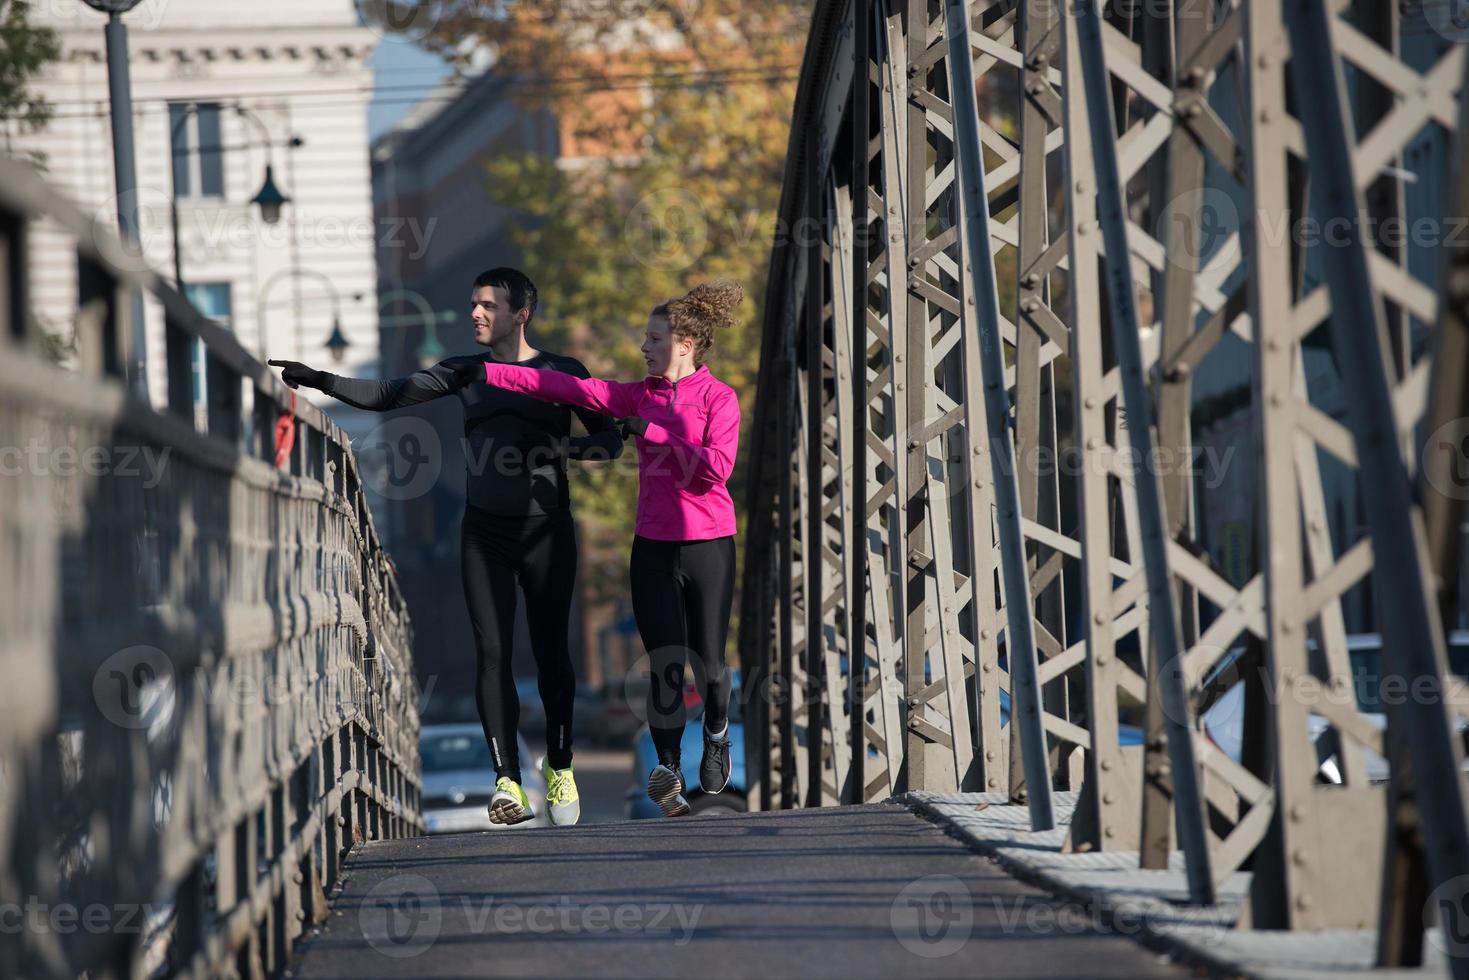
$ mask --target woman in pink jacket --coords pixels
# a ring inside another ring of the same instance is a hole
[[[736,283],[716,282],[700,285],[685,296],[659,305],[651,312],[642,349],[650,374],[638,382],[614,382],[494,362],[471,366],[475,379],[542,400],[576,406],[619,418],[625,436],[635,434],[640,476],[635,535],[630,562],[631,593],[637,625],[652,665],[647,714],[659,761],[649,776],[648,793],[668,817],[689,813],[680,766],[680,747],[684,728],[683,671],[686,656],[704,676],[704,749],[699,779],[704,793],[722,792],[730,778],[728,719],[730,679],[724,655],[733,595],[735,513],[726,485],[736,459],[741,413],[735,390],[713,377],[705,363],[718,328],[731,326],[743,291]]]

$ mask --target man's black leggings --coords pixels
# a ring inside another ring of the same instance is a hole
[[[463,586],[476,642],[477,662],[476,704],[498,775],[521,781],[517,734],[520,710],[511,664],[518,584],[525,595],[530,636],[547,723],[547,761],[552,768],[570,767],[575,676],[568,645],[568,625],[577,565],[577,550],[574,524],[569,510],[542,516],[500,516],[467,504],[462,526],[461,551]]]
[[[677,768],[686,717],[683,700],[685,658],[694,666],[696,684],[702,682],[706,728],[718,731],[727,722],[731,680],[724,658],[734,587],[735,549],[733,537],[684,542],[655,540],[637,536],[634,540],[630,563],[631,595],[638,628],[650,661],[651,682],[648,694],[648,721],[660,762]]]

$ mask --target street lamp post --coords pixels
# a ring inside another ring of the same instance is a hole
[[[173,257],[176,288],[183,292],[185,287],[182,271],[182,258],[177,171],[178,160],[181,154],[187,159],[190,151],[187,147],[179,149],[179,129],[190,119],[196,117],[200,107],[199,103],[191,102],[186,105],[183,113],[172,124],[170,138],[171,218],[173,241]],[[241,105],[234,105],[234,109],[239,116],[255,125],[259,130],[267,155],[267,163],[263,185],[250,202],[260,208],[262,220],[271,226],[279,221],[283,205],[290,202],[290,198],[281,192],[274,181],[272,158],[272,140],[268,129],[255,114]],[[294,147],[302,143],[298,136],[289,141]]]
[[[436,327],[439,322],[452,322],[455,316],[454,311],[435,311],[427,299],[416,291],[400,288],[381,295],[379,301],[379,327],[402,327],[419,321],[425,326],[425,336],[415,351],[415,357],[420,368],[428,368],[444,358],[446,351],[437,337]],[[406,300],[418,308],[419,316],[396,317],[386,320],[381,318],[381,309],[398,300]],[[389,376],[390,368],[384,355],[380,352],[382,363],[380,372],[383,377]]]
[[[296,279],[308,277],[320,282],[325,288],[331,300],[333,311],[333,330],[325,346],[329,349],[335,362],[340,362],[345,355],[346,348],[351,345],[342,331],[340,322],[341,306],[340,296],[332,280],[324,274],[312,270],[293,267],[281,270],[271,276],[261,288],[257,302],[260,357],[262,361],[267,360],[265,322],[262,312],[266,309],[265,302],[270,290],[280,281],[287,278]],[[302,340],[298,329],[296,339],[296,358],[304,357]]]
[[[133,132],[127,32],[121,16],[136,6],[140,0],[85,0],[88,6],[109,16],[105,34],[108,69],[115,180],[119,228],[123,240],[141,256],[141,240],[138,216],[137,181]],[[132,325],[132,348],[129,368],[131,389],[136,398],[146,401],[148,396],[146,370],[146,332],[141,290],[131,289]]]
[[[291,202],[290,198],[280,191],[274,181],[273,164],[273,151],[274,145],[268,129],[257,114],[243,106],[236,104],[235,109],[240,118],[247,120],[257,127],[266,151],[267,159],[264,181],[261,188],[250,202],[260,208],[262,218],[266,224],[275,225],[280,219],[283,205]],[[292,136],[287,142],[287,147],[294,148],[304,145],[304,140],[298,136]]]

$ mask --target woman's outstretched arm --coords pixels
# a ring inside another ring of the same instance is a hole
[[[594,378],[580,378],[558,371],[548,371],[518,365],[487,362],[483,365],[485,381],[502,389],[527,395],[539,400],[573,405],[613,417],[631,415],[635,411],[640,383],[612,382]]]

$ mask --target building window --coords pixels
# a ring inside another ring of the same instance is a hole
[[[230,282],[215,282],[213,283],[190,283],[185,286],[186,296],[200,313],[214,320],[226,329],[230,328],[232,312]]]
[[[190,110],[190,104],[170,104],[169,111],[173,175],[177,196],[181,198],[218,198],[224,195],[223,154],[220,105],[211,103],[198,103]]]
[[[197,310],[226,329],[230,329],[232,312],[230,283],[190,283],[185,285],[185,295]],[[202,343],[196,338],[193,342],[192,367],[192,391],[196,417],[207,425],[207,377],[205,367],[205,351]]]

